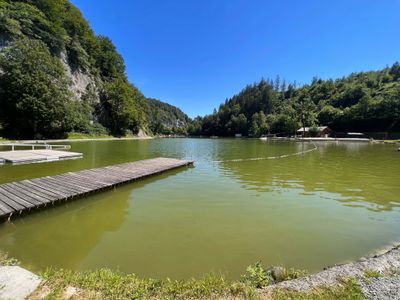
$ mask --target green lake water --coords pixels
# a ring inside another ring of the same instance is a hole
[[[16,166],[0,166],[0,183],[62,173],[161,156],[192,159],[196,161],[194,166],[171,171],[71,202],[36,212],[0,225],[0,249],[21,261],[22,265],[34,271],[39,271],[51,266],[81,270],[104,267],[154,278],[186,278],[212,272],[225,274],[228,278],[239,278],[249,264],[260,260],[266,265],[280,265],[316,271],[326,266],[359,258],[400,240],[400,154],[394,145],[375,145],[360,143],[320,143],[317,150],[306,154],[278,159],[226,162],[231,159],[266,157],[289,154],[314,148],[312,144],[236,139],[156,139],[148,140],[73,142],[71,150],[84,153],[84,159]]]

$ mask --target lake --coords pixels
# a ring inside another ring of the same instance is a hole
[[[71,202],[36,212],[0,225],[0,249],[21,261],[22,265],[37,272],[51,266],[81,270],[104,267],[154,278],[186,278],[212,272],[225,274],[229,278],[238,279],[247,266],[260,260],[265,265],[279,265],[316,271],[326,266],[356,259],[400,241],[400,153],[394,150],[399,146],[364,143],[318,143],[316,151],[275,159],[245,160],[251,158],[268,158],[311,150],[315,145],[308,143],[284,142],[269,142],[253,139],[154,139],[139,140],[71,142],[71,150],[84,153],[84,159],[37,164],[0,167],[0,183],[62,173],[161,156],[196,160],[194,167],[181,168]]]

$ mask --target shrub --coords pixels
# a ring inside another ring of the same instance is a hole
[[[263,268],[261,262],[255,262],[257,263],[251,265],[247,267],[246,272],[246,274],[242,276],[242,281],[251,286],[256,288],[260,288],[268,285],[272,283],[273,283],[274,279],[271,271],[267,271],[267,270]]]

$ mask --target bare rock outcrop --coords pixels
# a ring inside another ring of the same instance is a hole
[[[95,94],[97,102],[99,101],[98,93],[100,86],[99,79],[92,75],[87,72],[82,71],[81,69],[73,70],[72,69],[68,62],[67,53],[63,51],[60,56],[60,60],[64,68],[66,77],[70,82],[70,89],[76,99],[77,100],[81,100],[82,96],[86,93],[89,87],[93,88],[97,92],[93,94]]]

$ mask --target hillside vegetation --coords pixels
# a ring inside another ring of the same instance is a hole
[[[165,135],[174,134],[187,135],[187,127],[191,120],[183,111],[176,107],[169,104],[156,99],[148,98],[148,103],[146,111],[147,116],[149,116],[149,128],[152,132],[156,133],[167,134]]]
[[[149,133],[163,133],[167,127],[172,134],[175,130],[185,133],[188,119],[184,114],[179,114],[179,123],[175,115],[171,120],[173,107],[164,105],[155,105],[153,100],[147,100],[140,90],[128,81],[125,71],[124,60],[108,37],[96,35],[79,10],[67,0],[0,0],[0,126],[3,136],[22,138],[45,137],[64,137],[70,131],[85,133],[123,135],[143,129]],[[154,126],[154,115],[161,115],[161,124]],[[153,112],[153,107],[157,107],[157,112]],[[176,123],[180,126],[168,126]]]
[[[258,136],[270,133],[279,133],[285,135],[293,135],[298,128],[305,126],[327,125],[336,131],[354,131],[358,132],[381,131],[400,131],[400,66],[398,62],[391,66],[379,71],[361,72],[335,80],[325,80],[314,78],[312,83],[297,87],[295,83],[286,84],[286,82],[278,77],[274,80],[262,80],[246,87],[238,94],[227,100],[213,114],[203,117],[197,117],[190,130],[191,134],[198,135],[208,135],[229,136],[239,133],[245,135]]]

